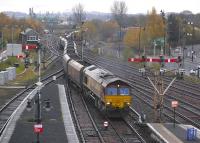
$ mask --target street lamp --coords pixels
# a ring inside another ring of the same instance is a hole
[[[164,28],[164,36],[163,34],[164,38],[164,47],[163,45],[164,49],[163,51],[164,53],[165,56],[165,43],[166,31],[165,22],[166,24],[165,14],[164,10],[161,10],[160,12],[163,20]]]
[[[186,35],[191,38],[188,39],[192,40],[192,33],[187,33]],[[192,63],[193,61],[193,45],[192,48],[192,52],[191,50],[192,59]]]
[[[11,26],[11,40],[12,52],[12,57],[13,55],[13,26]]]
[[[144,32],[145,28],[146,27],[142,27],[140,24],[139,31],[139,58],[141,54],[141,30],[142,28]]]
[[[0,34],[1,38],[1,47],[3,52],[3,29],[1,32],[1,36]]]
[[[193,57],[194,53],[193,45],[194,35],[194,23],[190,21],[189,23],[188,21],[188,25],[192,25],[192,34],[190,36],[192,37],[191,41],[192,39],[191,43],[192,41],[192,53],[191,51],[192,57],[192,63],[193,61],[194,55]]]
[[[84,22],[81,22],[81,59],[83,62],[83,26]]]
[[[7,25],[1,26],[3,25],[0,26],[1,30],[1,39],[2,51],[4,47],[4,37],[3,28],[6,27],[7,27]]]
[[[14,27],[18,27],[16,25],[12,25],[11,28],[11,34],[12,46],[12,56],[14,56],[13,51],[13,38],[14,32],[13,31]]]

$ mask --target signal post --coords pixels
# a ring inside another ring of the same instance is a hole
[[[160,63],[161,67],[160,72],[155,72],[153,76],[154,76],[154,83],[148,75],[147,78],[153,87],[154,89],[154,96],[153,100],[154,106],[154,111],[155,121],[161,122],[161,118],[163,107],[163,99],[165,94],[177,78],[178,77],[183,76],[184,69],[178,69],[177,73],[175,74],[178,76],[175,76],[165,90],[163,86],[164,85],[163,78],[164,74],[166,71],[167,70],[163,68],[165,63],[178,63],[178,65],[181,61],[181,57],[175,58],[167,58],[165,59],[163,55],[159,55],[161,56],[158,58],[148,58],[144,56],[141,57],[143,58],[129,58],[128,61],[131,62],[140,62],[144,63],[144,68],[138,70],[142,73],[142,77],[144,75],[146,75],[146,69],[145,71],[146,66],[145,62],[155,62]],[[179,66],[181,66],[180,64]]]

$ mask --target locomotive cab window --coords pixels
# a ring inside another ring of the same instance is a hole
[[[122,95],[129,95],[129,88],[119,88],[119,94]]]
[[[117,95],[117,88],[111,87],[107,88],[106,89],[106,94],[109,95]]]

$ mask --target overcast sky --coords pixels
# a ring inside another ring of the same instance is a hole
[[[36,12],[41,12],[43,13],[47,11],[52,12],[62,12],[71,11],[71,10],[75,5],[79,3],[83,4],[85,11],[93,11],[106,12],[110,12],[110,8],[115,0],[0,0],[0,11],[18,11],[28,13],[30,7],[33,7],[35,13]],[[184,10],[189,10],[196,14],[200,12],[200,6],[199,4],[200,0],[123,0],[125,1],[127,6],[128,6],[128,13],[130,14],[143,13],[147,13],[148,9],[150,11],[153,6],[155,7],[157,11],[163,10],[166,12],[180,12]]]

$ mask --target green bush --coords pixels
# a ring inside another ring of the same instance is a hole
[[[0,71],[5,70],[7,69],[5,68],[12,67],[13,67],[15,63],[19,63],[19,67],[16,68],[16,70],[17,74],[23,71],[24,69],[24,65],[20,60],[15,57],[10,57],[5,61],[0,63]]]

